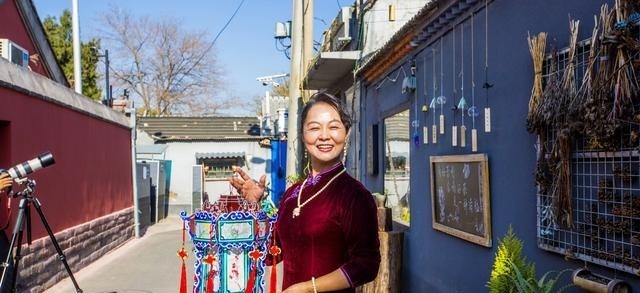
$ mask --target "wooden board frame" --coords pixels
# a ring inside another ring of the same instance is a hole
[[[488,154],[469,154],[467,155],[457,155],[435,156],[430,156],[431,188],[432,227],[436,230],[452,235],[473,243],[487,247],[492,247],[491,228],[490,188],[488,161]],[[482,185],[478,188],[482,194],[483,213],[482,218],[484,229],[484,234],[480,236],[437,222],[436,217],[436,206],[437,202],[436,189],[437,184],[436,179],[435,168],[437,163],[480,163],[480,178],[479,183]]]

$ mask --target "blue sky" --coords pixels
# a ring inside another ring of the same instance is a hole
[[[226,72],[227,85],[241,98],[249,102],[256,96],[263,95],[269,89],[256,80],[256,77],[290,72],[290,63],[283,53],[276,50],[274,35],[275,23],[291,20],[292,14],[292,0],[246,0],[232,21],[218,39],[215,46],[218,58]],[[164,17],[170,16],[182,21],[184,28],[191,30],[207,30],[212,38],[222,29],[242,0],[193,0],[181,1],[159,0],[106,0],[102,1],[88,0],[79,0],[81,39],[85,40],[98,36],[94,33],[99,25],[98,19],[101,12],[106,12],[112,4],[128,10],[133,15],[139,16]],[[315,40],[321,42],[321,34],[339,11],[339,5],[346,6],[352,4],[353,0],[315,0],[314,15],[319,19],[314,22]],[[72,8],[72,0],[33,0],[41,18],[48,16],[60,16],[63,10]],[[234,115],[252,115],[251,107],[242,109],[233,109],[225,112]]]

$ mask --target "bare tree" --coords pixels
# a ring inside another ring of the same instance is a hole
[[[231,106],[233,102],[224,92],[222,70],[218,64],[212,44],[206,31],[196,32],[185,31],[178,20],[166,18],[158,20],[147,17],[134,17],[126,11],[114,7],[100,19],[104,25],[101,30],[101,37],[105,43],[104,47],[113,51],[111,69],[115,78],[115,83],[128,88],[133,95],[141,100],[140,114],[144,116],[198,115],[213,115]]]

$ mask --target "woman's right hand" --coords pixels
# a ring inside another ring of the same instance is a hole
[[[241,168],[236,166],[232,166],[233,170],[239,176],[234,176],[228,180],[235,189],[249,202],[258,202],[262,197],[264,193],[265,189],[266,175],[262,175],[259,181],[256,181],[250,178],[250,176]]]

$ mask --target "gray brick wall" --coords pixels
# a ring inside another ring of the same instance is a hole
[[[122,245],[134,237],[134,229],[133,208],[128,208],[69,229],[56,233],[55,236],[61,248],[74,275],[80,270],[110,251]],[[31,293],[42,292],[68,276],[63,264],[58,258],[57,253],[49,237],[45,236],[32,242],[31,246],[22,245],[22,257],[19,264],[19,276],[17,280],[18,291]]]

